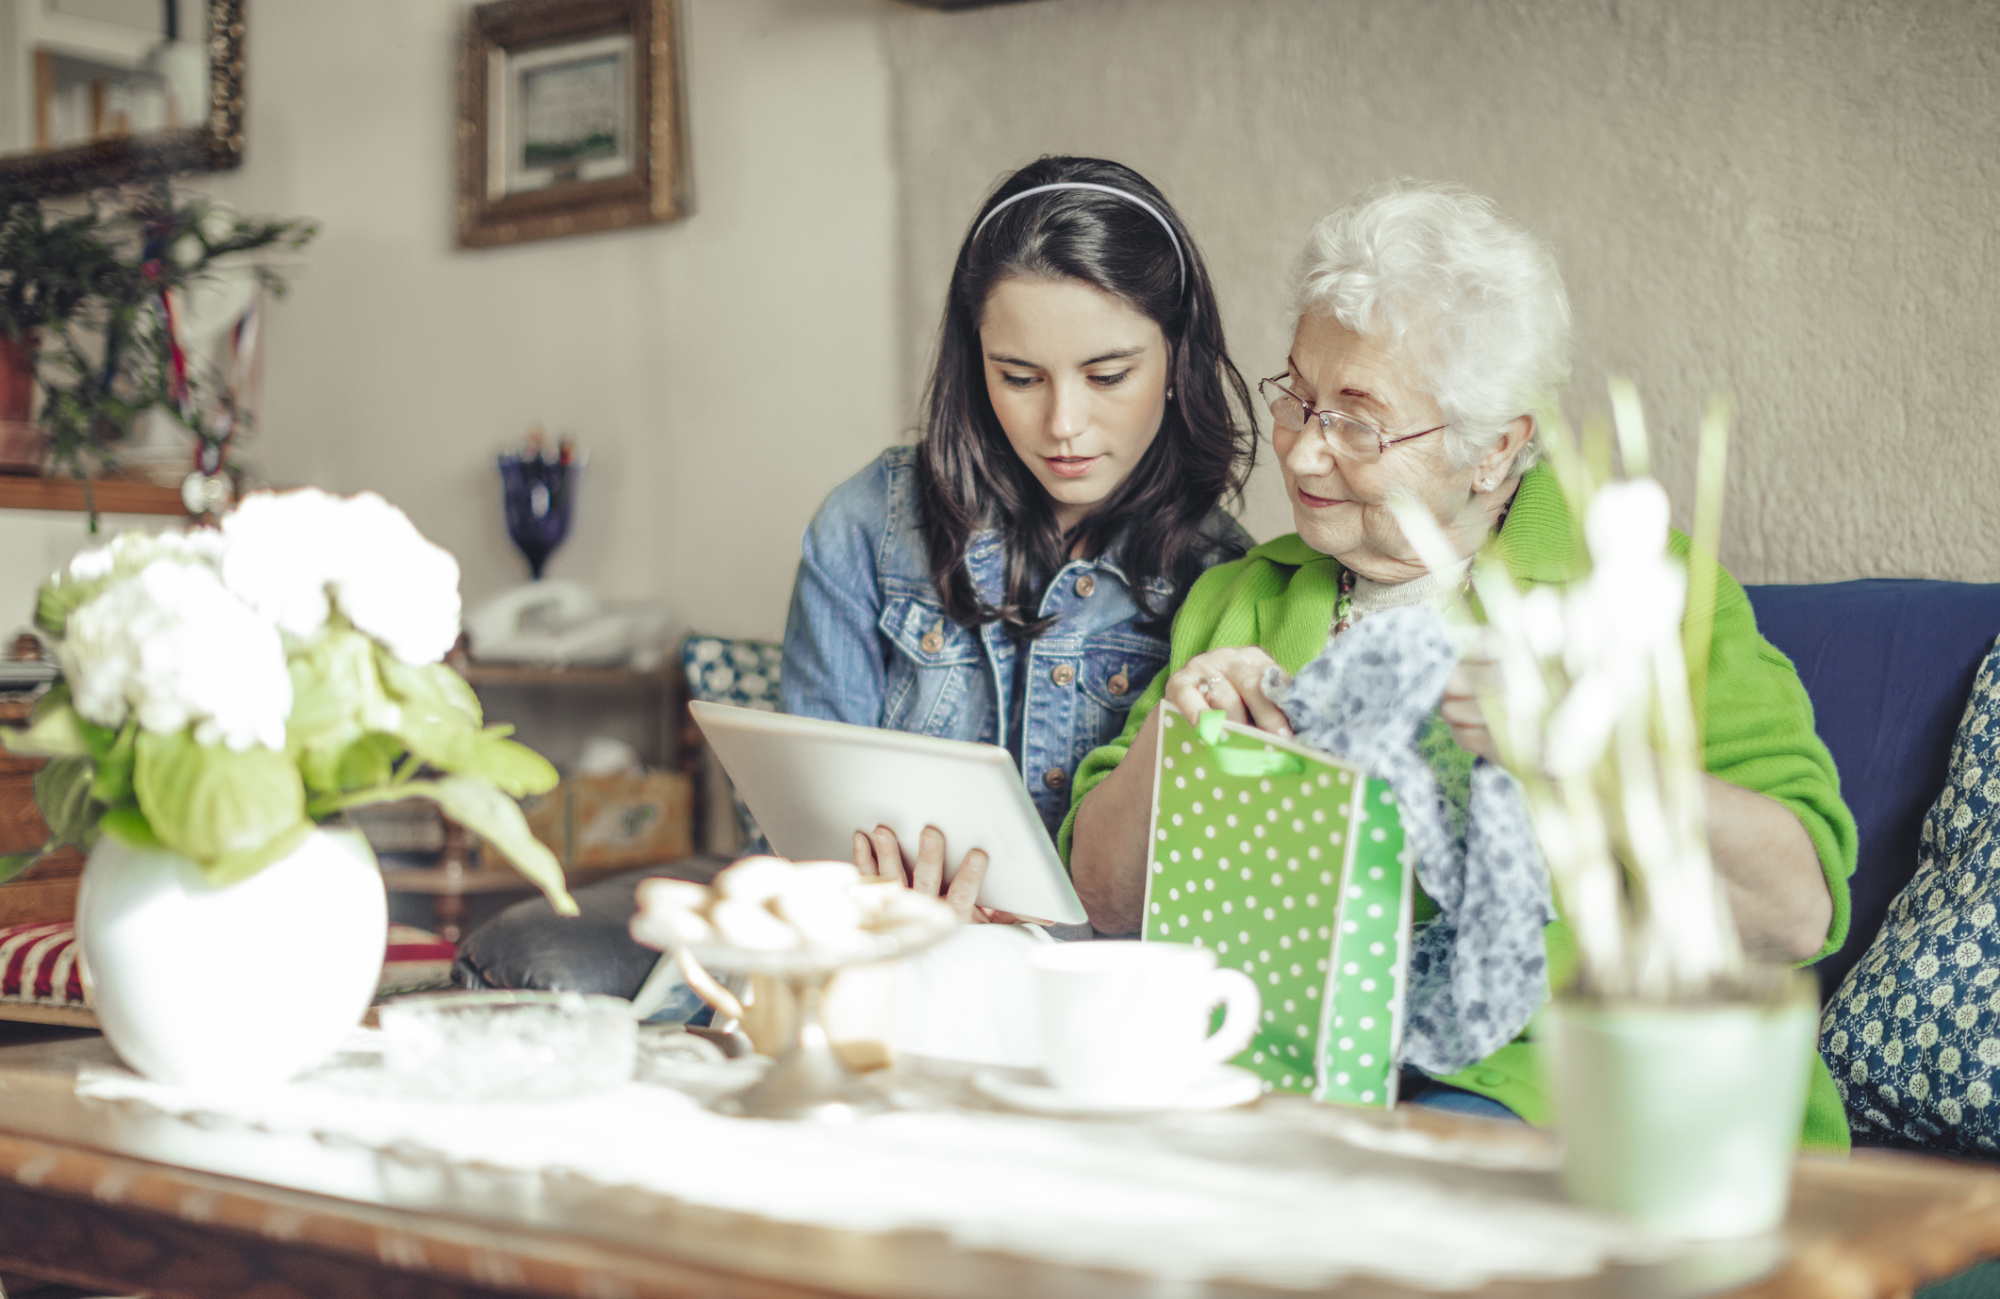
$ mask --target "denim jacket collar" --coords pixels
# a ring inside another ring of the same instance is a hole
[[[976,594],[989,605],[997,607],[1005,596],[1005,550],[998,528],[988,527],[973,534],[968,543],[965,564]],[[1123,537],[1122,533],[1094,560],[1065,562],[1064,568],[1078,564],[1111,574],[1129,589],[1134,588],[1131,576],[1122,564]],[[1157,601],[1171,595],[1171,582],[1157,575],[1147,580],[1145,589],[1148,596]]]

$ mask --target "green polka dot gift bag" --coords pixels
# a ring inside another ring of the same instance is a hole
[[[1257,981],[1263,1000],[1262,1024],[1250,1047],[1233,1062],[1262,1076],[1272,1088],[1356,1106],[1394,1105],[1413,890],[1398,810],[1388,785],[1357,768],[1207,712],[1194,723],[1170,706],[1164,708],[1149,848],[1144,940],[1211,948],[1222,966],[1241,969]]]

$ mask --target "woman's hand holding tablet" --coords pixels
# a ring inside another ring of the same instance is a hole
[[[1003,911],[976,905],[976,898],[985,879],[989,858],[981,848],[970,849],[958,871],[945,883],[946,848],[944,835],[935,826],[926,826],[920,836],[916,860],[908,860],[893,829],[879,824],[872,832],[857,830],[853,838],[854,863],[863,877],[883,877],[902,883],[923,896],[941,896],[952,908],[960,923],[1020,923],[1017,917]]]

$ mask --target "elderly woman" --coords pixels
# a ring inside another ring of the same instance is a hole
[[[1287,721],[1259,685],[1272,663],[1294,673],[1360,617],[1414,603],[1446,607],[1463,588],[1472,555],[1493,543],[1518,581],[1559,582],[1572,573],[1581,545],[1557,484],[1537,459],[1535,410],[1567,377],[1570,309],[1551,255],[1477,196],[1446,187],[1395,185],[1325,218],[1314,229],[1295,276],[1296,327],[1284,370],[1260,385],[1274,417],[1273,440],[1298,530],[1208,572],[1192,590],[1173,625],[1170,663],[1134,708],[1119,740],[1092,753],[1075,776],[1073,809],[1060,841],[1095,928],[1128,935],[1140,929],[1159,702],[1193,716],[1206,709],[1285,735]],[[1791,664],[1759,636],[1742,588],[1723,576],[1707,693],[1706,756],[1711,845],[1748,949],[1773,961],[1802,961],[1831,950],[1844,938],[1856,834],[1829,754],[1815,734],[1810,703]],[[1544,1120],[1548,1110],[1532,1054],[1520,1040],[1446,1079],[1408,1079],[1405,1094],[1456,1108]],[[1422,747],[1434,766],[1498,760],[1468,668],[1456,673]],[[1425,504],[1464,559],[1447,571],[1429,572],[1398,528],[1387,502],[1401,492]],[[1845,1118],[1824,1066],[1816,1067],[1806,1137],[1811,1144],[1845,1145]],[[1573,947],[1560,920],[1544,931],[1553,987],[1567,980]],[[1419,896],[1419,923],[1437,909]]]

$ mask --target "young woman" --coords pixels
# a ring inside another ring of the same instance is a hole
[[[1163,195],[1133,170],[1106,160],[1050,156],[1008,176],[985,202],[957,254],[917,446],[892,448],[831,494],[807,530],[784,642],[780,697],[785,712],[1006,746],[1052,835],[1070,808],[1070,779],[1083,756],[1122,732],[1127,711],[1167,660],[1170,622],[1195,577],[1213,564],[1240,556],[1250,540],[1220,503],[1240,491],[1257,444],[1248,387],[1228,357],[1210,280],[1193,240]],[[855,860],[865,873],[902,875],[915,887],[940,892],[946,847],[934,829],[911,851],[884,827],[856,830]],[[984,874],[984,854],[971,851],[946,896],[967,919]]]

